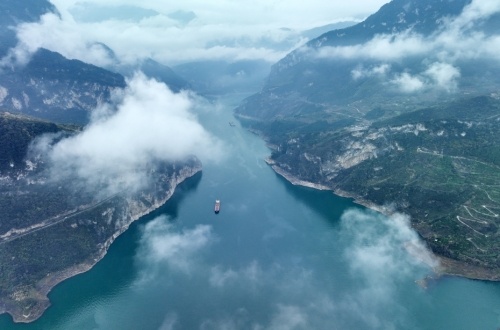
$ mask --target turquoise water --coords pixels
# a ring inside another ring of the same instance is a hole
[[[0,315],[0,329],[497,329],[500,325],[500,284],[447,277],[432,282],[426,290],[414,283],[431,272],[407,253],[404,247],[405,239],[412,236],[401,223],[387,219],[330,193],[292,185],[273,172],[263,161],[270,153],[260,138],[239,127],[230,127],[227,121],[235,121],[230,111],[238,98],[221,100],[222,106],[204,107],[199,114],[200,122],[226,143],[227,156],[218,163],[205,163],[203,171],[180,186],[173,198],[161,208],[132,225],[130,229],[116,240],[103,260],[90,271],[61,283],[49,295],[52,305],[40,319],[30,324],[13,324],[9,315]],[[220,215],[213,214],[214,201],[219,197],[222,202]]]

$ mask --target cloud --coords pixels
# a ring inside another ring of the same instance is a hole
[[[334,2],[328,3],[317,0],[307,3],[296,1],[270,3],[266,1],[246,1],[235,3],[228,1],[213,3],[196,0],[177,2],[140,1],[83,1],[75,0],[71,1],[51,0],[61,15],[45,14],[39,23],[20,24],[17,29],[20,42],[14,54],[21,50],[33,52],[40,46],[60,53],[66,57],[80,60],[100,66],[110,65],[116,61],[126,64],[132,64],[149,57],[168,65],[208,59],[222,59],[232,61],[240,59],[262,59],[272,62],[276,62],[294,48],[306,41],[298,32],[311,28],[328,24],[345,19],[352,20],[352,16],[363,17],[376,10],[388,0],[377,0],[361,6],[355,4],[364,0],[355,0],[348,5]],[[99,12],[103,8],[115,14],[108,17],[103,16],[101,20],[77,20],[91,12]],[[180,12],[194,13],[193,19],[182,23],[173,15]],[[138,15],[133,19],[118,19],[130,14],[130,8],[136,8]],[[100,45],[110,46],[116,58]],[[235,40],[246,41],[234,43]],[[138,13],[149,13],[142,16]]]
[[[457,80],[460,76],[460,72],[459,69],[447,63],[442,63],[436,62],[431,65],[425,72],[425,73],[433,82],[437,87],[444,89],[448,91],[453,91],[457,89]]]
[[[149,265],[157,266],[164,263],[168,265],[170,270],[179,272],[189,274],[195,266],[196,256],[200,250],[206,247],[214,241],[214,236],[212,232],[212,227],[207,225],[198,225],[192,229],[186,229],[179,231],[171,224],[166,216],[160,216],[149,222],[144,226],[141,241],[141,249],[139,252],[140,259],[149,263]],[[144,274],[149,278],[152,274]]]
[[[357,80],[361,78],[366,78],[375,76],[384,77],[385,77],[388,72],[389,72],[391,68],[390,64],[387,64],[383,63],[383,64],[372,66],[366,68],[362,65],[360,65],[351,71],[351,75],[354,80]]]
[[[347,46],[326,46],[312,51],[314,56],[321,58],[340,58],[374,60],[388,62],[398,62],[403,59],[418,56],[430,57],[436,60],[444,61],[448,59],[454,61],[461,59],[471,59],[483,57],[492,57],[500,61],[500,54],[492,52],[492,45],[498,46],[500,34],[496,33],[489,34],[478,32],[474,29],[492,15],[500,12],[500,4],[493,0],[473,0],[471,4],[465,7],[462,13],[455,18],[443,19],[443,28],[429,36],[425,36],[415,33],[411,29],[395,34],[379,34],[366,43]]]
[[[115,103],[102,105],[93,112],[90,124],[80,133],[55,143],[46,137],[36,142],[32,149],[31,154],[43,154],[47,156],[53,178],[76,178],[92,188],[98,186],[111,194],[126,190],[133,190],[141,188],[148,184],[147,174],[157,163],[183,161],[195,155],[203,161],[216,161],[222,157],[222,143],[207,132],[200,124],[192,111],[195,105],[195,97],[185,92],[174,94],[163,84],[147,78],[140,73],[128,80],[126,89],[115,91],[112,98]]]
[[[278,310],[271,321],[268,330],[282,330],[303,329],[307,329],[308,322],[307,321],[307,316],[302,309],[296,306],[278,305]]]
[[[424,88],[424,83],[419,77],[413,76],[406,72],[403,73],[398,75],[390,82],[395,85],[396,85],[399,90],[406,93],[412,93],[420,91]]]
[[[221,266],[215,266],[211,268],[210,273],[209,281],[210,285],[214,286],[215,287],[222,287],[226,286],[229,281],[233,281],[234,280],[238,277],[238,273],[231,269],[225,270],[223,270]]]
[[[387,34],[377,35],[367,43],[348,46],[325,46],[315,50],[310,49],[311,54],[317,58],[332,59],[336,59],[340,58],[347,59],[366,59],[390,62],[397,61],[402,58],[430,53],[432,49],[432,45],[422,36],[407,31],[397,34]]]
[[[494,14],[500,14],[500,5],[498,1],[484,0],[473,0],[463,11],[459,16],[451,18],[442,18],[442,27],[430,35],[426,36],[414,32],[411,28],[406,31],[395,34],[390,33],[377,35],[367,42],[348,46],[328,46],[306,49],[302,52],[307,56],[327,60],[331,59],[335,60],[339,59],[351,61],[353,66],[351,76],[354,80],[376,76],[387,79],[387,83],[403,93],[414,93],[432,89],[448,92],[457,92],[462,70],[471,63],[490,61],[500,62],[500,33],[494,30],[482,31],[483,23]],[[375,68],[384,68],[382,74],[372,70]]]
[[[177,315],[174,313],[169,313],[165,318],[162,324],[159,328],[159,330],[172,330],[176,329],[177,321]]]
[[[394,76],[389,83],[393,85],[402,92],[407,93],[413,93],[431,89],[439,90],[443,90],[447,92],[453,92],[457,90],[458,86],[458,80],[461,75],[459,69],[447,63],[435,62],[428,66],[428,67],[424,72],[414,75],[409,74],[407,71],[400,74],[394,74]]]
[[[137,258],[141,275],[136,287],[146,295],[152,294],[146,287],[157,282],[158,287],[165,288],[175,299],[166,305],[165,329],[188,324],[201,329],[326,329],[330,328],[349,329],[389,329],[408,328],[413,318],[399,302],[415,281],[427,275],[438,264],[410,226],[408,217],[398,214],[387,217],[371,211],[349,210],[342,217],[338,233],[340,249],[331,258],[339,267],[312,268],[309,259],[293,255],[271,261],[240,259],[236,262],[229,261],[219,248],[223,238],[216,238],[212,227],[204,225],[183,229],[175,224],[169,224],[166,217],[157,218],[144,227]],[[189,303],[194,309],[201,308],[209,301],[211,305],[209,313],[194,313],[182,309],[175,301]],[[148,286],[141,285],[148,279]]]
[[[345,212],[342,217],[342,225],[341,234],[349,241],[345,255],[352,276],[360,281],[360,286],[346,297],[342,304],[342,309],[351,314],[357,314],[365,324],[374,329],[383,329],[398,328],[395,323],[404,322],[404,308],[395,304],[398,289],[401,284],[410,280],[416,280],[431,269],[438,266],[438,262],[427,249],[415,231],[411,228],[408,217],[397,213],[387,217],[371,211],[362,211],[353,209]],[[379,315],[392,310],[394,311],[394,324],[382,319]],[[410,253],[406,247],[411,247],[411,251],[418,251],[418,258],[414,253]]]
[[[500,2],[493,0],[473,0],[469,5],[465,7],[463,12],[455,19],[452,22],[453,27],[460,29],[469,28],[478,23],[478,22],[490,17],[495,14],[500,13]]]

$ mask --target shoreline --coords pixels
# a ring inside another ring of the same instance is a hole
[[[444,276],[460,277],[475,280],[496,282],[500,281],[500,274],[497,270],[484,268],[441,256],[437,255],[429,250],[430,253],[438,260],[439,264],[433,271],[436,277],[432,276],[433,281],[434,280]],[[299,179],[280,167],[272,160],[268,158],[264,161],[278,174],[293,185],[297,185],[320,190],[327,190],[340,197],[352,199],[354,203],[383,214],[385,215],[389,215],[393,212],[386,207],[378,205],[341,190]],[[426,279],[421,280],[426,282]]]
[[[182,170],[176,175],[171,189],[167,191],[164,197],[159,200],[150,207],[130,216],[130,220],[126,223],[105,241],[102,247],[92,259],[68,268],[56,273],[49,274],[43,279],[37,282],[33,290],[30,290],[30,298],[36,301],[36,307],[26,314],[27,311],[17,310],[13,310],[4,302],[0,301],[0,314],[9,314],[12,318],[14,323],[31,323],[42,317],[44,313],[51,305],[48,295],[55,286],[68,279],[91,270],[96,264],[104,258],[107,253],[109,248],[114,241],[129,228],[131,224],[165,204],[173,195],[178,185],[202,171],[201,165],[191,168]]]

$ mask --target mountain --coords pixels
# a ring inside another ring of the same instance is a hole
[[[191,62],[178,65],[173,68],[176,72],[187,80],[194,90],[203,95],[208,96],[221,94],[229,92],[241,92],[246,93],[260,89],[264,80],[269,73],[270,67],[270,63],[262,60],[242,60],[231,62],[220,60],[211,60],[207,61]]]
[[[52,134],[64,132],[68,133],[78,131],[78,127],[61,125],[50,122],[44,121],[34,118],[16,115],[6,112],[0,112],[0,141],[2,141],[0,151],[0,177],[7,174],[20,173],[26,167],[25,160],[28,150],[29,145],[34,138],[43,134]]]
[[[499,280],[500,260],[497,256],[500,249],[498,212],[500,208],[500,190],[490,183],[498,180],[499,159],[500,106],[499,93],[500,61],[483,49],[498,37],[499,12],[480,16],[469,0],[393,0],[362,22],[354,26],[327,32],[291,53],[274,65],[263,89],[243,102],[234,112],[243,124],[262,135],[273,149],[269,163],[276,171],[295,183],[329,188],[340,195],[352,197],[360,203],[386,213],[397,211],[410,215],[413,226],[441,260],[445,272],[475,278]]]
[[[14,28],[18,23],[35,22],[39,20],[40,16],[49,12],[57,13],[56,9],[49,1],[43,0],[35,0],[21,1],[23,2],[12,0],[4,0],[0,2],[0,58],[6,55],[7,51],[17,43],[17,40]]]
[[[302,30],[301,35],[309,40],[315,39],[324,34],[331,31],[346,28],[354,25],[358,23],[354,21],[340,21],[342,22],[333,23],[322,26],[317,27],[303,31]]]
[[[182,90],[190,90],[194,88],[187,80],[179,75],[171,68],[152,59],[148,58],[135,65],[117,65],[107,68],[112,71],[117,72],[127,77],[132,76],[136,71],[140,71],[148,77],[164,83],[174,92],[178,92]]]
[[[446,59],[440,58],[439,52],[448,55],[439,47],[428,52],[416,50],[420,48],[425,49],[427,43],[437,43],[446,38],[446,33],[435,36],[445,29],[449,19],[458,15],[471,0],[414,1],[404,0],[395,0],[385,5],[376,13],[357,25],[329,32],[324,34],[289,54],[273,66],[266,84],[260,93],[255,95],[238,109],[239,114],[271,119],[277,114],[292,116],[300,115],[311,109],[329,111],[329,108],[357,103],[356,108],[365,113],[370,111],[372,102],[383,103],[390,111],[393,107],[393,103],[404,103],[412,106],[429,104],[444,97],[450,98],[446,90],[446,86],[431,86],[417,97],[410,93],[401,93],[398,83],[413,82],[422,84],[433,79],[438,79],[437,74],[454,68],[461,73],[459,92],[470,93],[494,91],[500,80],[491,72],[497,64],[488,57],[481,59],[481,66],[473,65],[468,61],[458,59],[451,65],[446,65]],[[467,34],[480,33],[491,34],[498,21],[498,14],[481,23],[477,28],[466,32]],[[432,51],[435,55],[429,56]]]
[[[28,150],[35,139],[47,134],[55,138],[53,143],[79,132],[80,127],[60,125],[33,118],[7,113],[0,113],[0,210],[0,262],[1,266],[0,291],[0,313],[9,312],[16,322],[30,322],[38,318],[50,304],[47,294],[55,285],[72,276],[88,270],[102,258],[113,241],[128,228],[132,222],[163,205],[171,196],[179,183],[201,171],[201,163],[194,156],[182,162],[159,162],[147,164],[145,181],[156,183],[135,191],[126,190],[104,196],[101,188],[82,185],[78,177],[58,175],[55,179],[47,165],[51,163],[46,154]]]
[[[40,48],[25,66],[12,65],[0,68],[0,238],[0,313],[10,313],[16,322],[30,322],[38,318],[50,304],[47,295],[52,288],[63,280],[90,269],[105,255],[112,242],[136,220],[163,205],[172,195],[177,185],[201,171],[201,162],[193,156],[178,162],[152,161],[142,165],[143,186],[111,192],[106,189],[120,181],[103,174],[96,184],[89,184],[75,172],[54,169],[50,151],[61,139],[75,137],[89,121],[89,112],[101,103],[109,101],[113,91],[126,87],[125,78],[120,74],[77,60],[70,60],[57,53]],[[7,0],[0,4],[0,14],[5,28],[19,23],[36,21],[42,13],[55,10],[50,3],[40,0],[24,3]],[[187,85],[168,68],[154,62],[143,62],[143,69],[160,80],[174,81],[178,89]],[[5,51],[16,43],[14,30],[0,35],[0,43]],[[36,147],[40,141],[48,141],[43,150]]]
[[[26,66],[7,69],[0,76],[0,108],[10,112],[34,116],[63,123],[73,123],[84,124],[88,122],[89,114],[99,103],[108,99],[113,89],[125,87],[125,79],[120,75],[92,65],[76,60],[69,60],[57,53],[40,48],[32,57],[30,61]]]

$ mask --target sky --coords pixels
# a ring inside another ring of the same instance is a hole
[[[100,1],[52,0],[61,15],[48,14],[42,17],[41,23],[24,24],[18,27],[18,34],[27,50],[31,52],[40,47],[59,52],[69,58],[82,60],[100,66],[111,65],[114,60],[102,45],[106,45],[112,49],[120,62],[131,63],[150,57],[168,66],[185,62],[210,59],[221,59],[233,61],[240,59],[261,59],[272,62],[276,62],[291,50],[307,41],[298,32],[340,21],[358,21],[377,11],[387,0],[324,1],[320,0],[302,1],[227,1],[211,2],[196,0],[170,2],[129,0],[125,1],[109,0]]]
[[[49,13],[41,17],[40,22],[17,25],[18,45],[2,62],[16,61],[21,64],[26,63],[34,52],[41,47],[58,52],[66,57],[105,67],[122,64],[132,65],[150,57],[165,65],[204,60],[219,60],[236,61],[242,59],[264,60],[273,63],[307,40],[298,32],[335,22],[360,20],[376,11],[386,0],[355,0],[350,2],[313,0],[309,2],[297,1],[227,1],[209,2],[198,0],[170,2],[129,0],[124,1],[108,0],[52,0],[60,15]],[[102,176],[122,180],[110,180],[109,194],[125,189],[139,188],[139,182],[145,182],[144,166],[157,160],[168,161],[182,160],[189,155],[196,155],[203,163],[222,156],[223,145],[202,127],[194,111],[200,100],[188,92],[174,94],[164,85],[139,74],[127,79],[127,88],[115,92],[111,100],[95,109],[90,122],[82,133],[56,143],[46,136],[34,145],[35,152],[44,152],[50,158],[54,175],[76,175],[89,186],[102,181]]]
[[[348,2],[314,0],[308,3],[295,1],[267,1],[219,2],[215,5],[200,1],[191,0],[176,4],[153,1],[73,1],[53,0],[61,15],[45,14],[39,23],[20,24],[17,29],[20,42],[13,54],[25,59],[40,46],[62,53],[66,57],[79,59],[96,65],[129,64],[151,57],[166,65],[199,60],[220,59],[232,61],[245,58],[265,60],[273,63],[306,40],[297,31],[344,20],[360,19],[376,11],[385,1],[366,1],[356,0]],[[163,85],[140,75],[128,79],[128,87],[117,94],[104,108],[117,110],[101,118],[103,107],[94,110],[94,119],[82,134],[59,143],[50,153],[54,164],[71,164],[71,160],[86,167],[71,165],[85,181],[91,179],[88,173],[103,173],[103,168],[110,165],[113,172],[119,169],[133,173],[143,166],[136,160],[141,159],[146,162],[157,159],[170,161],[184,158],[191,153],[210,160],[209,155],[220,155],[221,146],[201,125],[192,111],[196,103],[195,98],[188,93],[173,94]],[[416,93],[428,90],[441,90],[448,93],[456,92],[462,73],[459,61],[499,60],[500,33],[487,34],[474,30],[484,19],[500,11],[500,2],[493,0],[475,0],[457,17],[443,20],[443,28],[429,36],[424,36],[408,31],[395,35],[378,35],[364,44],[303,50],[308,55],[325,60],[347,58],[352,62],[351,80],[379,76],[386,84],[402,93]],[[392,70],[405,61],[416,57],[421,59],[421,66]],[[142,181],[140,176],[130,176],[130,184]],[[155,141],[176,141],[184,142],[158,145]],[[110,47],[115,55],[105,48],[104,44]],[[128,150],[121,154],[114,150]],[[156,129],[147,130],[154,124]]]

